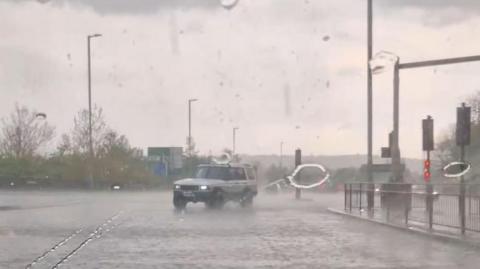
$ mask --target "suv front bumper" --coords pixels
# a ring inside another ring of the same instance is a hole
[[[200,202],[206,202],[210,200],[212,195],[212,191],[208,190],[204,190],[200,191],[200,190],[189,191],[183,190],[174,190],[174,200],[177,199],[182,199],[188,202],[195,202],[193,203]]]

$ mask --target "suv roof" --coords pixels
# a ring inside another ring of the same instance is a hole
[[[254,168],[249,164],[234,163],[230,163],[228,164],[202,164],[197,166],[200,167],[232,167],[249,168]]]

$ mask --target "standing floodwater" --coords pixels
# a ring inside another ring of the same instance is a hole
[[[260,195],[254,208],[242,208],[234,204],[227,204],[223,210],[208,210],[202,205],[195,205],[180,213],[175,213],[171,204],[171,193],[163,192],[141,193],[54,193],[30,192],[8,193],[1,192],[2,196],[19,207],[0,212],[3,216],[0,221],[0,268],[22,268],[36,261],[30,268],[51,268],[60,262],[59,268],[456,268],[475,268],[480,261],[476,251],[456,245],[450,245],[398,231],[348,219],[326,212],[326,206],[342,206],[342,194],[305,194],[302,200],[294,201],[292,195]]]

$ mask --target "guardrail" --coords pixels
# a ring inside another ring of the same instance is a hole
[[[480,184],[419,184],[363,183],[345,183],[344,187],[345,195],[345,210],[352,212],[357,211],[361,214],[368,212],[369,217],[381,218],[388,222],[398,222],[399,220],[407,225],[412,224],[424,224],[430,229],[437,227],[447,227],[457,229],[463,234],[467,231],[480,232]],[[367,201],[368,194],[373,192],[374,199],[373,207],[368,208]]]

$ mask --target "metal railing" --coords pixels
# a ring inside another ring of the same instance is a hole
[[[467,231],[480,232],[480,184],[399,184],[385,183],[381,184],[377,183],[345,183],[344,187],[345,199],[345,210],[353,213],[357,213],[361,214],[368,213],[370,217],[379,218],[388,222],[404,222],[406,225],[423,224],[429,229],[444,227],[457,229],[463,234]],[[368,194],[373,192],[374,198],[374,203],[369,207],[367,204],[367,198]]]

